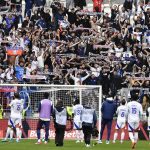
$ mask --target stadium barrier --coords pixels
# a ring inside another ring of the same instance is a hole
[[[38,120],[39,119],[34,120],[36,119],[26,119],[22,121],[23,125],[23,131],[22,138],[29,139],[35,139],[37,138],[36,127]],[[1,139],[5,137],[5,135],[7,127],[8,120],[7,119],[4,119],[0,120],[0,125],[1,123],[0,130],[0,137]],[[143,126],[141,128],[139,136],[139,139],[143,140],[147,139],[148,135],[147,128],[147,124],[143,124]],[[75,130],[69,130],[71,131],[66,131],[65,134],[65,139],[70,140],[75,140],[76,138],[75,134]],[[53,122],[52,120],[50,127],[50,132],[49,130],[50,135],[49,137],[50,139],[54,139],[55,137],[55,131]],[[116,121],[114,120],[113,122],[111,135],[111,139],[112,141],[113,137],[114,134]],[[126,127],[125,132],[126,130],[125,135],[125,140],[129,140],[128,131]],[[107,135],[107,129],[105,129],[103,139],[106,139]],[[118,134],[118,138],[120,139],[120,134]],[[15,138],[15,135],[14,136]]]

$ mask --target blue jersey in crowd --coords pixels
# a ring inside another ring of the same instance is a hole
[[[13,23],[14,23],[15,19],[14,15],[12,18],[6,17],[5,19],[7,26],[8,29],[11,28]]]
[[[32,9],[33,5],[33,0],[25,0],[26,3],[25,8],[28,9]]]
[[[20,81],[22,81],[23,76],[24,72],[24,68],[19,66],[16,66],[15,69],[16,74],[16,78]]]
[[[42,28],[46,28],[46,23],[44,19],[39,19],[41,20],[37,20],[39,21],[35,24],[38,26]]]

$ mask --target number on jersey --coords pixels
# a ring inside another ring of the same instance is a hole
[[[121,117],[124,117],[125,116],[125,112],[122,112],[121,115]]]
[[[21,107],[22,106],[18,104],[17,106],[17,110],[20,111]]]
[[[132,114],[136,114],[137,112],[136,108],[132,108]]]
[[[77,110],[76,113],[77,115],[81,115],[81,110]]]

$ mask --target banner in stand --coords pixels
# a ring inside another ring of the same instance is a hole
[[[23,53],[23,48],[21,47],[6,47],[6,51],[8,56],[21,56]]]

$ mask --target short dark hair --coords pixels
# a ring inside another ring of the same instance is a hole
[[[126,104],[126,100],[124,98],[121,102],[122,105],[125,105]]]
[[[49,93],[47,92],[44,93],[44,98],[47,98],[45,99],[49,98]]]
[[[137,101],[139,97],[138,93],[133,93],[131,96],[131,101]]]
[[[110,97],[114,98],[114,95],[112,91],[109,91],[108,96],[107,94],[107,98]]]
[[[20,96],[18,92],[14,93],[14,98],[20,99]]]
[[[78,98],[74,101],[74,105],[81,103],[80,102]]]
[[[63,107],[63,101],[62,100],[58,100],[56,106],[57,107]]]

